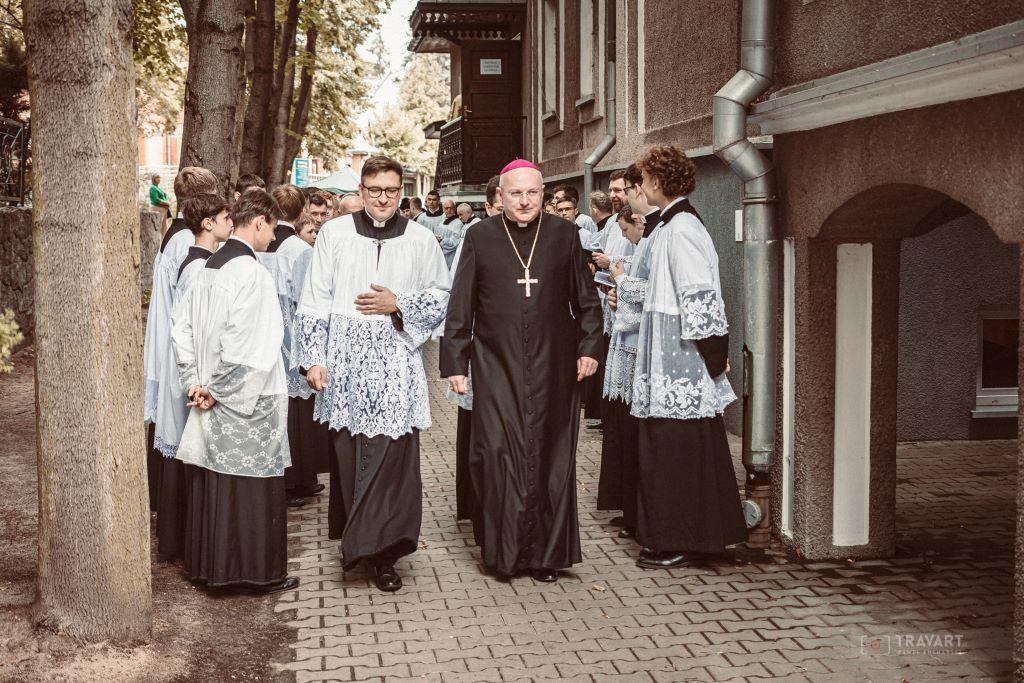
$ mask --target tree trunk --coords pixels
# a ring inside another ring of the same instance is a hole
[[[289,0],[285,22],[280,29],[277,66],[274,72],[272,94],[265,118],[262,158],[263,174],[270,186],[271,178],[275,176],[274,153],[276,142],[276,133],[282,99],[286,100],[289,112],[290,110],[292,85],[286,85],[293,80],[294,72],[293,57],[300,9],[298,0]],[[286,86],[288,90],[288,96],[284,98]]]
[[[237,90],[240,84],[239,73],[243,65],[244,0],[181,0],[189,43],[189,64],[186,82],[181,159],[180,166],[202,166],[214,172],[221,181],[224,194],[228,197],[230,180],[235,162],[235,131],[236,113],[239,103]]]
[[[252,76],[247,107],[246,106],[240,165],[240,173],[263,173],[263,150],[265,125],[267,121],[273,85],[274,69],[274,37],[275,5],[273,0],[256,0],[256,13],[251,32],[247,34],[252,36],[251,49],[248,55],[251,61]]]
[[[308,122],[314,74],[316,70],[316,44],[318,36],[317,28],[310,28],[307,33],[305,50],[307,54],[301,73],[299,90],[286,139],[286,150],[283,169],[288,169],[299,152]]]
[[[287,172],[284,166],[284,158],[286,153],[288,125],[294,91],[294,79],[295,60],[289,57],[285,70],[285,75],[272,133],[271,156],[267,181],[268,187],[272,188],[283,183]]]
[[[149,528],[141,390],[142,362],[139,226],[136,192],[137,161],[131,0],[32,0],[25,3],[34,150],[34,232],[38,485],[38,578],[35,617],[39,624],[88,641],[134,642],[150,637],[152,617]]]

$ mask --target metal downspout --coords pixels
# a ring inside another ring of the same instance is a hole
[[[615,144],[616,140],[616,75],[615,71],[616,59],[616,30],[615,11],[616,1],[608,0],[606,7],[606,34],[608,38],[606,44],[606,58],[605,85],[606,105],[605,109],[606,133],[595,149],[589,154],[584,162],[584,190],[581,200],[584,204],[580,211],[590,209],[585,203],[589,201],[589,197],[594,188],[594,170],[597,164],[602,160]]]
[[[753,526],[749,545],[764,547],[770,539],[768,504],[768,470],[774,456],[776,417],[776,318],[780,273],[780,244],[777,238],[775,204],[777,200],[775,174],[772,162],[748,140],[746,134],[748,106],[770,87],[773,75],[775,50],[774,39],[775,0],[743,0],[741,34],[740,69],[713,97],[713,146],[715,153],[744,183],[743,209],[745,326],[744,331],[744,380],[743,463],[747,473],[747,499],[757,504],[757,508],[748,504],[748,525]]]

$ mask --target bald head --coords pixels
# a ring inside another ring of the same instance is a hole
[[[506,215],[518,223],[528,222],[536,218],[542,208],[544,188],[542,173],[534,168],[522,167],[510,170],[501,175],[499,182],[498,195],[501,201]]]
[[[339,207],[339,215],[346,215],[354,213],[363,209],[363,202],[361,197],[356,194],[349,194],[341,199]]]

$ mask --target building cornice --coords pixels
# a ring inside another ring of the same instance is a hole
[[[952,41],[779,90],[753,108],[749,121],[759,125],[762,133],[775,134],[809,130],[878,115],[989,95],[1024,88],[1024,21],[1017,21]]]

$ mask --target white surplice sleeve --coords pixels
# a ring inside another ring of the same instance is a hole
[[[682,339],[697,340],[728,334],[728,326],[717,269],[717,258],[704,229],[698,230],[687,225],[687,229],[675,230],[666,235],[668,251],[673,255],[669,262],[671,274],[680,313],[680,334]]]
[[[195,288],[190,288],[187,294],[178,303],[174,311],[173,322],[171,334],[174,354],[176,359],[180,385],[182,392],[187,393],[190,388],[200,384],[194,335],[192,307]]]
[[[283,339],[283,321],[274,284],[269,274],[261,269],[254,271],[254,282],[243,283],[236,294],[219,337],[220,358],[206,386],[214,398],[220,403],[245,416],[252,415],[267,383],[268,377],[280,360],[281,346]]]
[[[419,270],[419,289],[396,293],[396,302],[402,321],[402,328],[399,332],[399,337],[410,350],[418,348],[430,338],[431,334],[443,320],[446,312],[451,282],[448,268],[443,254],[439,245],[429,240],[424,240],[422,249],[418,250],[420,262],[411,266]]]
[[[335,259],[333,239],[336,225],[326,230],[321,230],[318,234],[304,275],[292,330],[293,331],[290,368],[310,368],[318,365],[326,368],[329,325],[334,291],[334,277]]]

